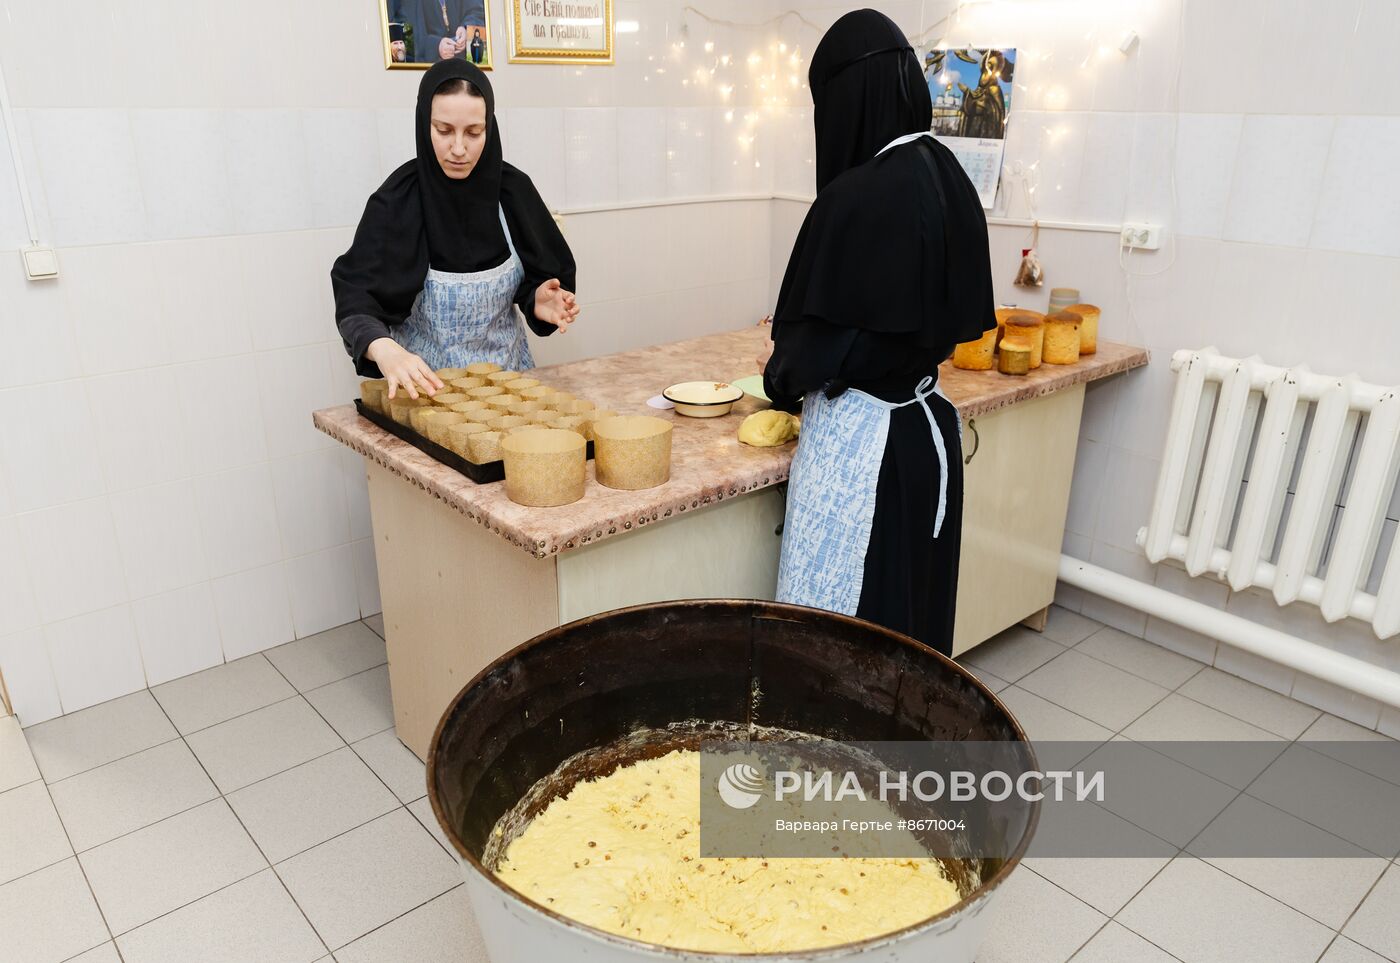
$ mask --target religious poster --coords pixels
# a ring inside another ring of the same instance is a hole
[[[1006,130],[1011,106],[1016,52],[1014,48],[987,49],[930,50],[925,56],[925,74],[933,104],[932,133],[953,152],[976,187],[984,209],[991,209],[994,205],[1004,152]]]
[[[488,0],[380,0],[386,68],[425,69],[440,60],[461,59],[475,64],[484,70],[490,70],[493,63]]]
[[[614,16],[612,0],[510,0],[510,62],[585,64],[613,64]]]

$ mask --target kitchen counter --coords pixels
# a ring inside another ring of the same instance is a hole
[[[369,422],[349,404],[314,413],[315,426],[365,456],[397,736],[423,758],[444,707],[473,676],[511,648],[560,624],[624,606],[683,598],[774,598],[785,499],[778,484],[786,480],[795,445],[760,450],[737,443],[741,418],[763,406],[747,396],[725,418],[693,419],[650,408],[645,403],[671,383],[699,378],[734,379],[753,372],[768,329],[752,328],[532,371],[544,382],[623,413],[649,414],[675,421],[670,482],[638,493],[606,489],[590,477],[583,500],[557,508],[527,508],[508,501],[502,483],[478,485]],[[960,652],[1027,618],[1042,616],[1053,597],[1085,384],[1147,363],[1146,351],[1101,340],[1098,353],[1072,366],[1044,366],[1025,378],[941,368],[942,389],[965,418],[965,500],[954,652]]]
[[[384,468],[428,492],[458,512],[536,558],[544,558],[785,481],[795,445],[771,449],[750,448],[737,442],[737,426],[744,416],[767,405],[746,396],[726,418],[696,419],[650,408],[645,403],[671,383],[708,378],[732,380],[753,372],[768,329],[747,329],[535,370],[531,376],[622,414],[646,414],[675,421],[671,480],[658,488],[635,492],[611,490],[594,481],[591,464],[584,499],[559,508],[528,508],[509,501],[502,483],[479,485],[359,416],[351,404],[315,412],[316,427]],[[965,420],[1146,364],[1147,350],[1100,340],[1098,353],[1070,366],[1045,365],[1023,377],[959,370],[946,363],[938,371],[942,389]]]

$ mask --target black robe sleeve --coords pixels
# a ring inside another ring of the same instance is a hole
[[[546,337],[558,330],[554,325],[541,320],[534,313],[535,290],[543,283],[557,278],[565,290],[576,293],[576,265],[571,251],[551,213],[528,176],[510,164],[503,163],[501,197],[513,243],[524,268],[524,277],[513,300],[521,310],[529,327],[537,336]]]
[[[788,326],[775,341],[773,354],[765,368],[764,389],[775,409],[797,412],[802,397],[808,393],[829,388],[841,376],[844,364],[859,332],[852,328],[844,328],[816,321]]]
[[[396,170],[368,200],[350,248],[335,261],[331,273],[338,330],[359,376],[374,378],[382,376],[377,365],[366,357],[367,348],[376,339],[389,336],[391,327],[404,322],[421,287],[429,264],[425,237],[407,241],[394,228],[396,211],[419,202],[411,162]]]

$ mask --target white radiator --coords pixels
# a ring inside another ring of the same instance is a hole
[[[1303,366],[1287,369],[1266,365],[1257,358],[1231,359],[1211,349],[1177,352],[1171,360],[1176,382],[1166,445],[1148,524],[1137,536],[1151,562],[1178,559],[1192,576],[1213,573],[1237,591],[1253,585],[1271,591],[1279,606],[1301,601],[1316,605],[1329,623],[1350,617],[1369,622],[1382,640],[1400,633],[1400,536],[1381,548],[1381,537],[1400,471],[1400,390],[1364,383],[1351,376],[1337,378],[1315,374]]]

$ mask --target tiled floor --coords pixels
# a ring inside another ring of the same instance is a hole
[[[28,729],[0,719],[0,963],[205,963],[363,963],[485,960],[455,864],[437,830],[425,797],[423,766],[393,736],[380,620],[372,618]],[[1007,882],[981,963],[1154,963],[1173,960],[1356,963],[1400,960],[1400,869],[1383,841],[1347,836],[1346,812],[1326,801],[1271,798],[1267,772],[1241,797],[1239,773],[1199,773],[1181,762],[1180,775],[1199,784],[1219,827],[1258,816],[1250,806],[1286,811],[1304,832],[1332,831],[1359,846],[1355,860],[1201,860],[1165,843],[1161,858],[1028,860]],[[1367,784],[1394,792],[1400,773],[1359,771],[1326,741],[1386,738],[1257,686],[1058,608],[1043,635],[1016,628],[970,653],[966,661],[1010,706],[1034,739],[1220,739],[1304,741],[1337,758],[1337,783],[1360,792]],[[1150,827],[1157,836],[1187,842],[1198,826]],[[1146,830],[1111,815],[1113,832],[1146,837]]]

